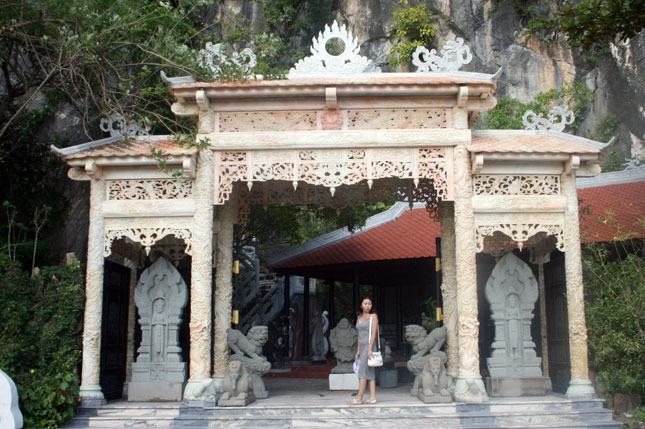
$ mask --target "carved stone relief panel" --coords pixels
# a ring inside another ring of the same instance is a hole
[[[175,228],[165,227],[149,228],[141,227],[143,228],[131,227],[133,228],[110,229],[106,229],[105,234],[105,242],[104,257],[110,256],[111,252],[112,242],[119,238],[126,237],[132,241],[141,244],[149,254],[151,248],[160,240],[166,236],[173,235],[177,238],[182,240],[187,244],[184,253],[189,255],[193,252],[191,250],[192,242],[192,234],[190,228]]]
[[[287,111],[283,112],[225,112],[219,113],[219,132],[226,132],[265,131],[281,131],[285,130],[298,131],[314,130],[318,129],[317,120],[317,112],[313,111]]]
[[[418,110],[399,109],[394,109],[390,110],[348,110],[347,113],[348,118],[347,129],[418,129],[441,128],[449,128],[452,124],[452,111],[448,109]]]
[[[473,179],[474,195],[560,195],[560,177],[557,175],[476,175]]]
[[[476,225],[476,232],[477,251],[482,252],[486,251],[496,257],[506,253],[516,245],[521,250],[527,242],[538,234],[543,233],[556,237],[556,248],[561,251],[564,251],[564,247],[563,228],[561,224],[538,224],[506,223],[502,224]],[[498,236],[493,240],[490,239],[496,236],[496,233],[500,233],[507,237],[507,240],[500,240]],[[487,245],[484,244],[487,240]]]
[[[145,179],[141,180],[107,180],[107,200],[144,200],[167,199],[178,199],[191,198],[193,194],[193,190],[192,181],[188,180],[170,179]]]

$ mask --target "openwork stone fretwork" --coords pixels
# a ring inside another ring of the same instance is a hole
[[[222,72],[222,66],[227,67],[235,67],[241,69],[244,74],[248,74],[257,64],[257,60],[256,56],[250,48],[246,48],[240,52],[233,51],[229,58],[224,51],[222,44],[215,44],[208,42],[203,50],[199,50],[200,64],[211,71],[215,80]]]
[[[564,251],[564,242],[562,225],[554,224],[493,224],[489,225],[477,225],[476,230],[477,252],[483,252],[485,248],[484,242],[486,237],[492,236],[496,232],[500,232],[505,235],[517,244],[518,248],[522,249],[525,243],[532,237],[541,232],[551,235],[556,236],[556,248],[561,251]],[[497,245],[491,246],[498,249],[506,246],[500,246],[498,242]]]
[[[522,118],[522,122],[526,130],[546,130],[563,131],[567,125],[572,124],[575,118],[573,111],[569,110],[565,104],[560,106],[556,106],[548,113],[546,119],[541,113],[537,114],[530,110],[526,111]]]
[[[303,75],[329,72],[334,73],[380,73],[381,69],[371,60],[365,57],[359,55],[359,46],[358,41],[348,29],[343,25],[339,27],[338,23],[334,22],[331,27],[326,25],[324,31],[319,33],[318,38],[314,37],[312,41],[311,51],[312,55],[301,60],[290,70],[288,77],[290,78],[303,76]],[[339,50],[342,49],[341,53],[335,54],[329,53],[329,42],[335,43]]]
[[[140,121],[133,121],[127,122],[123,116],[119,114],[114,114],[109,117],[101,119],[100,124],[101,131],[109,132],[111,137],[116,139],[133,138],[139,136],[148,136],[149,127]]]
[[[145,200],[168,199],[179,199],[190,198],[193,192],[192,185],[193,182],[188,180],[164,179],[146,179],[144,180],[111,180],[107,181],[108,190],[107,197],[108,200]]]
[[[233,183],[237,181],[245,182],[251,189],[254,182],[264,182],[274,180],[289,181],[296,190],[300,181],[329,188],[333,197],[338,186],[356,184],[365,180],[370,188],[374,180],[388,178],[413,179],[418,186],[419,179],[432,179],[437,196],[442,199],[449,199],[450,183],[448,162],[451,154],[443,148],[430,148],[420,149],[403,148],[399,149],[358,149],[324,150],[227,152],[215,152],[215,204],[222,204],[228,200],[233,189]]]
[[[417,68],[417,72],[427,72],[431,70],[435,72],[447,71],[451,72],[458,71],[463,65],[471,62],[472,56],[470,49],[464,42],[464,38],[457,38],[456,41],[447,41],[443,48],[440,52],[442,56],[438,56],[435,49],[429,50],[422,46],[418,47],[413,54],[413,58],[412,62]]]
[[[560,177],[557,175],[478,175],[473,178],[474,195],[560,195]]]
[[[348,110],[348,118],[347,129],[422,129],[447,128],[452,121],[452,115],[451,110],[447,109],[415,110],[396,110],[376,110],[372,111],[352,110]]]
[[[177,238],[183,240],[186,244],[185,254],[192,254],[192,234],[190,229],[168,228],[126,228],[122,229],[105,230],[105,242],[104,257],[111,255],[111,245],[114,240],[122,237],[126,237],[133,241],[141,244],[145,249],[148,254],[152,246],[160,240],[165,237],[172,234]]]

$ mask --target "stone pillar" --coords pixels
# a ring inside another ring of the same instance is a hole
[[[204,389],[205,380],[210,379],[211,373],[212,285],[212,255],[213,247],[212,243],[213,229],[213,178],[214,180],[212,153],[210,150],[203,150],[199,152],[194,187],[195,211],[193,218],[192,231],[191,287],[190,294],[190,350],[189,379],[184,391],[184,400],[200,400]]]
[[[562,191],[567,200],[567,207],[564,217],[565,265],[569,330],[569,338],[571,373],[570,385],[565,396],[569,398],[592,398],[596,395],[588,374],[587,331],[586,327],[583,288],[581,250],[579,230],[578,198],[575,180],[575,173],[568,174],[564,173],[562,177]]]
[[[104,271],[104,230],[105,222],[102,211],[102,204],[105,199],[106,189],[106,182],[101,178],[91,178],[90,200],[87,267],[86,280],[86,295],[83,334],[82,370],[80,391],[81,407],[98,407],[106,402],[99,383],[101,336]]]
[[[465,146],[458,146],[454,148],[455,212],[455,255],[458,319],[459,367],[459,373],[455,387],[455,400],[469,402],[484,402],[488,399],[479,370],[479,359],[478,338],[479,334],[475,234],[474,215],[472,204],[472,181],[469,154]]]
[[[123,391],[123,396],[127,398],[128,394],[128,385],[132,380],[132,366],[134,359],[134,340],[136,316],[135,294],[135,290],[137,283],[137,265],[133,262],[127,259],[126,259],[123,264],[130,269],[128,311],[127,333],[126,354],[126,373]]]
[[[444,325],[447,330],[446,344],[447,360],[447,372],[454,379],[458,376],[459,368],[459,351],[457,325],[458,321],[457,300],[456,270],[455,263],[455,239],[454,216],[454,207],[452,202],[441,202],[439,205],[439,213],[441,225],[441,253],[442,257],[441,261],[442,281],[441,289],[443,300],[443,309]]]
[[[549,254],[541,255],[536,258],[538,265],[538,279],[540,311],[541,331],[542,368],[543,376],[544,376],[547,390],[551,390],[552,388],[550,376],[549,362],[548,341],[546,306],[545,278],[544,273],[544,264],[550,260]]]
[[[234,209],[232,201],[228,201],[225,205],[218,208],[218,216],[220,224],[220,230],[217,241],[217,264],[215,294],[214,369],[214,376],[222,377],[227,372],[229,356],[229,347],[227,341],[227,330],[231,327],[232,303],[233,232],[234,220]]]

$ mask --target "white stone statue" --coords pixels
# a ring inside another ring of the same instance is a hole
[[[417,396],[423,403],[432,403],[451,402],[452,398],[448,390],[450,382],[449,376],[447,375],[445,367],[445,356],[431,355],[426,358],[426,362],[423,370],[419,378],[419,382]]]
[[[183,383],[186,379],[186,363],[182,362],[181,349],[179,342],[179,329],[182,319],[182,313],[188,299],[187,286],[175,266],[161,256],[148,268],[143,272],[135,289],[135,301],[138,312],[142,335],[141,343],[137,351],[138,355],[133,365],[132,381],[129,385],[128,400],[181,400]]]
[[[230,361],[239,361],[243,363],[249,375],[252,382],[254,394],[256,398],[261,399],[267,398],[269,394],[262,379],[263,375],[270,370],[271,364],[262,353],[262,349],[264,345],[268,340],[268,326],[255,326],[250,328],[246,337],[241,331],[230,328],[227,331],[227,342],[233,353],[230,357]]]
[[[5,372],[0,369],[0,427],[8,429],[23,428],[23,418],[18,405],[18,393],[14,382]]]
[[[491,377],[541,377],[541,359],[536,356],[535,344],[532,340],[530,331],[535,303],[538,297],[538,284],[529,266],[512,253],[507,253],[495,266],[485,286],[485,294],[490,306],[492,318],[495,324],[495,335],[491,355],[487,362]]]
[[[337,361],[337,365],[330,371],[333,373],[353,373],[352,362],[354,361],[357,349],[358,336],[358,332],[355,327],[351,325],[347,318],[342,318],[339,322],[336,327],[331,330],[329,339],[331,344],[331,348]]]
[[[321,361],[326,360],[326,356],[329,349],[329,343],[325,334],[329,327],[328,314],[327,310],[315,315],[314,328],[312,339],[312,349],[313,353],[312,358],[313,361]]]
[[[420,375],[427,363],[427,357],[432,356],[438,356],[445,360],[445,353],[439,350],[443,347],[445,342],[447,331],[445,327],[436,328],[428,334],[424,327],[418,325],[406,325],[405,334],[406,341],[412,345],[413,354],[407,364],[408,370],[413,373],[415,377],[411,393],[413,396],[417,396]]]

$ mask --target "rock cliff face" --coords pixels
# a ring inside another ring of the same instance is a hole
[[[593,105],[578,132],[583,135],[593,134],[601,120],[609,114],[617,115],[621,122],[616,134],[618,138],[614,148],[625,156],[645,157],[645,37],[642,33],[626,43],[611,46],[611,53],[603,54],[592,60],[582,51],[569,49],[565,42],[545,43],[528,37],[520,22],[520,18],[510,5],[502,2],[497,12],[489,19],[490,1],[480,0],[430,0],[425,2],[430,10],[447,19],[441,19],[436,47],[440,47],[448,40],[461,36],[472,49],[473,61],[464,67],[464,71],[494,73],[501,67],[502,72],[496,94],[498,98],[508,95],[526,103],[538,93],[562,86],[574,80],[582,82],[594,92]],[[398,0],[335,0],[328,14],[351,29],[361,45],[361,53],[375,60],[385,70],[389,70],[387,59],[393,44],[393,11],[400,6]],[[85,255],[85,243],[77,237],[86,235],[87,227],[87,209],[83,203],[87,197],[86,183],[69,187],[75,191],[70,196],[74,210],[66,230],[61,232],[59,252],[74,251],[83,259]],[[208,8],[204,15],[204,21],[223,20],[246,21],[254,32],[267,27],[260,2],[245,2],[226,0]],[[308,51],[311,39],[293,39],[297,49]],[[315,35],[321,29],[311,29]]]

